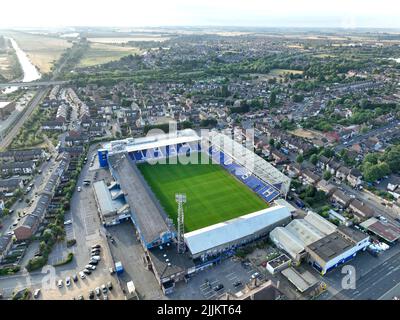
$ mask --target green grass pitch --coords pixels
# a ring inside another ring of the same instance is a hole
[[[177,205],[175,198],[175,193],[186,193],[187,201],[184,206],[185,216],[185,232],[189,232],[250,213],[267,208],[268,204],[261,199],[247,187],[231,175],[217,164],[157,164],[153,165],[146,163],[141,163],[138,167],[163,207],[176,224],[177,210]]]

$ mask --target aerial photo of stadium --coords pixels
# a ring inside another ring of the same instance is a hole
[[[236,249],[250,242],[266,236],[274,227],[286,225],[292,219],[288,207],[275,203],[275,200],[286,196],[291,180],[263,159],[250,150],[223,133],[212,132],[206,137],[199,136],[194,130],[186,129],[168,134],[153,135],[140,138],[130,138],[106,143],[98,151],[100,167],[109,168],[115,182],[108,186],[96,186],[97,198],[100,215],[104,212],[102,221],[105,226],[111,226],[127,219],[131,220],[135,226],[137,239],[142,243],[149,266],[154,272],[164,292],[168,294],[173,288],[175,283],[192,273],[218,262],[225,257],[232,256]],[[111,203],[122,197],[124,205],[118,209],[116,205]],[[185,203],[177,203],[177,195],[184,195]],[[108,188],[111,195],[105,195]],[[183,251],[178,250],[183,245]]]

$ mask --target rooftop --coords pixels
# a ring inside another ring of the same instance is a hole
[[[360,224],[361,226],[362,227],[372,232],[385,240],[389,242],[393,242],[399,239],[400,237],[400,228],[393,224],[389,222],[383,222],[373,217]]]
[[[216,224],[197,230],[185,234],[185,241],[190,250],[193,255],[209,250],[216,247],[245,237],[269,226],[273,225],[291,217],[289,209],[283,206],[275,206],[270,208],[265,209],[224,222]]]

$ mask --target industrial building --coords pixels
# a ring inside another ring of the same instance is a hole
[[[367,220],[360,224],[361,227],[371,233],[374,234],[385,241],[389,243],[393,243],[397,241],[400,237],[400,228],[394,224],[388,221],[384,222],[377,219],[373,217],[371,217],[371,218]]]
[[[359,251],[365,250],[370,243],[369,240],[369,236],[361,232],[342,226],[340,226],[336,231],[320,239],[305,248],[308,255],[308,259],[310,263],[315,268],[323,275],[339,265],[340,265],[355,257]]]
[[[94,194],[97,206],[100,216],[103,225],[108,226],[115,225],[125,220],[130,218],[130,210],[129,205],[126,204],[125,199],[122,192],[115,182],[112,186],[107,186],[104,181],[96,181],[93,185]]]
[[[271,240],[291,257],[296,264],[302,261],[307,261],[322,274],[324,274],[340,264],[344,263],[355,256],[359,250],[365,250],[369,243],[369,236],[363,233],[344,226],[338,227],[331,223],[314,212],[309,211],[304,219],[296,219],[291,222],[284,228],[280,227],[274,229],[270,234]]]

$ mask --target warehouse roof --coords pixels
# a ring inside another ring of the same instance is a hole
[[[351,248],[354,244],[351,240],[347,239],[341,234],[338,232],[334,232],[322,238],[306,247],[306,249],[311,251],[318,256],[324,261],[328,261],[345,252]]]
[[[104,181],[98,181],[93,184],[93,186],[97,202],[101,213],[104,217],[115,214],[117,210],[118,209],[114,207],[112,197],[111,199],[111,194]]]
[[[130,161],[125,154],[117,154],[109,157],[109,162],[115,176],[116,176],[128,204],[131,209],[131,214],[144,239],[147,244],[152,242],[160,237],[165,232],[169,232],[170,228],[167,226],[165,218],[166,216],[161,207],[157,205],[156,199],[152,197],[152,193],[148,188],[146,183],[143,179],[135,166]]]
[[[273,242],[279,247],[287,252],[292,258],[296,259],[298,254],[302,252],[305,248],[303,243],[292,233],[285,228],[281,227],[278,227],[270,232],[270,237]]]
[[[335,231],[337,227],[333,224],[318,214],[311,211],[308,211],[308,212],[304,219],[306,221],[326,235],[331,233]]]
[[[400,228],[393,224],[389,222],[384,223],[377,219],[373,217],[360,224],[362,227],[372,232],[389,242],[393,242],[399,239],[400,237]]]
[[[245,237],[251,234],[291,217],[289,209],[283,206],[275,206],[270,208],[269,208],[246,215],[224,222],[216,224],[194,231],[185,234],[186,243],[192,254],[196,254]]]

